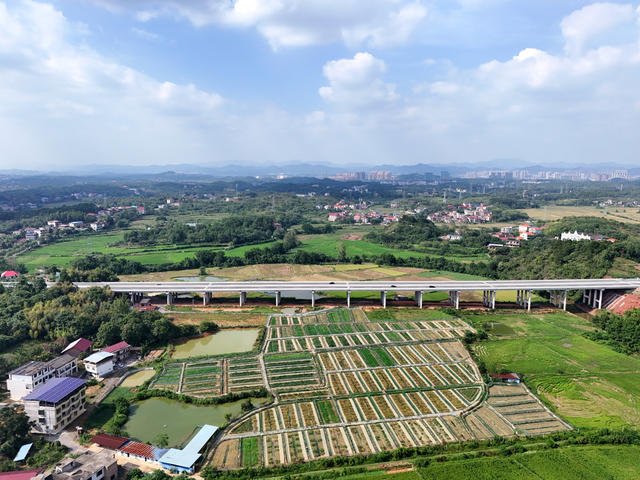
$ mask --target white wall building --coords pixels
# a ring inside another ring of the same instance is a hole
[[[114,354],[107,352],[101,351],[93,354],[85,358],[83,362],[86,371],[90,373],[93,377],[102,378],[113,371],[114,367]]]
[[[580,233],[579,234],[576,230],[575,232],[562,232],[561,235],[560,239],[563,241],[574,241],[591,240],[592,236],[588,234]]]
[[[10,393],[10,398],[17,401],[44,385],[50,380],[57,377],[70,376],[78,372],[77,359],[70,355],[64,354],[48,362],[34,361],[29,362],[13,370],[8,373],[7,388]]]

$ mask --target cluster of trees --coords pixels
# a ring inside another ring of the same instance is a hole
[[[6,352],[13,347],[22,346],[10,354],[0,355],[0,376],[29,359],[49,359],[65,345],[67,341],[82,337],[96,340],[99,345],[105,346],[124,340],[130,344],[148,349],[158,345],[164,345],[177,338],[199,334],[198,327],[191,325],[179,326],[157,311],[131,311],[127,298],[118,297],[104,289],[96,288],[77,290],[72,284],[61,282],[49,289],[41,279],[30,283],[22,279],[16,287],[3,289],[0,285],[0,352]],[[45,351],[42,345],[22,345],[28,340],[37,340],[50,343]]]
[[[494,259],[497,263],[496,277],[505,279],[516,278],[526,279],[555,278],[602,278],[613,264],[614,259],[618,256],[615,250],[609,242],[595,242],[587,241],[577,242],[554,240],[549,240],[545,238],[536,238],[522,242],[519,248],[509,249],[505,248],[497,250],[494,254]]]
[[[366,234],[364,238],[372,242],[402,248],[420,244],[426,241],[437,239],[441,235],[445,234],[445,230],[438,227],[434,223],[422,216],[403,216],[400,221],[383,229],[376,229]]]
[[[626,312],[622,315],[615,314],[609,311],[601,311],[593,319],[594,324],[603,330],[607,334],[595,339],[607,341],[612,340],[617,343],[621,350],[628,354],[640,353],[640,309],[633,309]]]
[[[291,226],[300,222],[302,218],[297,214],[284,213],[276,215],[233,216],[222,219],[212,223],[189,226],[185,224],[171,221],[147,230],[134,230],[126,232],[124,236],[124,241],[129,243],[146,245],[167,244],[222,244],[235,246],[269,241],[283,238],[287,229]]]

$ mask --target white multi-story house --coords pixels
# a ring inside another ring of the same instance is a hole
[[[87,357],[83,360],[85,369],[88,372],[95,378],[102,378],[113,371],[114,367],[114,354],[103,351],[99,351]]]
[[[24,397],[45,384],[53,378],[73,375],[78,372],[77,359],[70,355],[64,354],[48,362],[36,361],[31,361],[9,372],[8,376],[7,385],[12,400],[20,400]]]
[[[38,433],[49,434],[57,433],[86,411],[85,388],[85,380],[72,377],[60,377],[51,379],[44,385],[23,398],[25,413],[33,423],[33,430]]]

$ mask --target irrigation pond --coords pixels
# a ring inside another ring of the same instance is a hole
[[[194,357],[235,353],[251,351],[256,341],[261,329],[224,329],[214,334],[188,340],[183,343],[176,345],[173,358],[178,359],[184,359]]]
[[[203,406],[188,404],[165,398],[149,398],[131,406],[129,418],[123,429],[134,439],[144,442],[153,443],[158,434],[167,433],[169,446],[178,447],[187,442],[197,427],[206,424],[221,426],[226,422],[225,417],[228,413],[235,417],[241,413],[241,405],[245,400],[217,405]],[[263,398],[252,399],[253,404],[257,405],[267,400]]]
[[[150,379],[155,375],[155,371],[152,369],[147,369],[135,373],[125,378],[121,384],[122,387],[132,388],[137,387],[141,385],[146,381]]]

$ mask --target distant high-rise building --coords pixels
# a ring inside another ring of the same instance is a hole
[[[451,178],[449,172],[445,170],[442,170],[440,176],[442,181],[443,180],[447,180]]]

